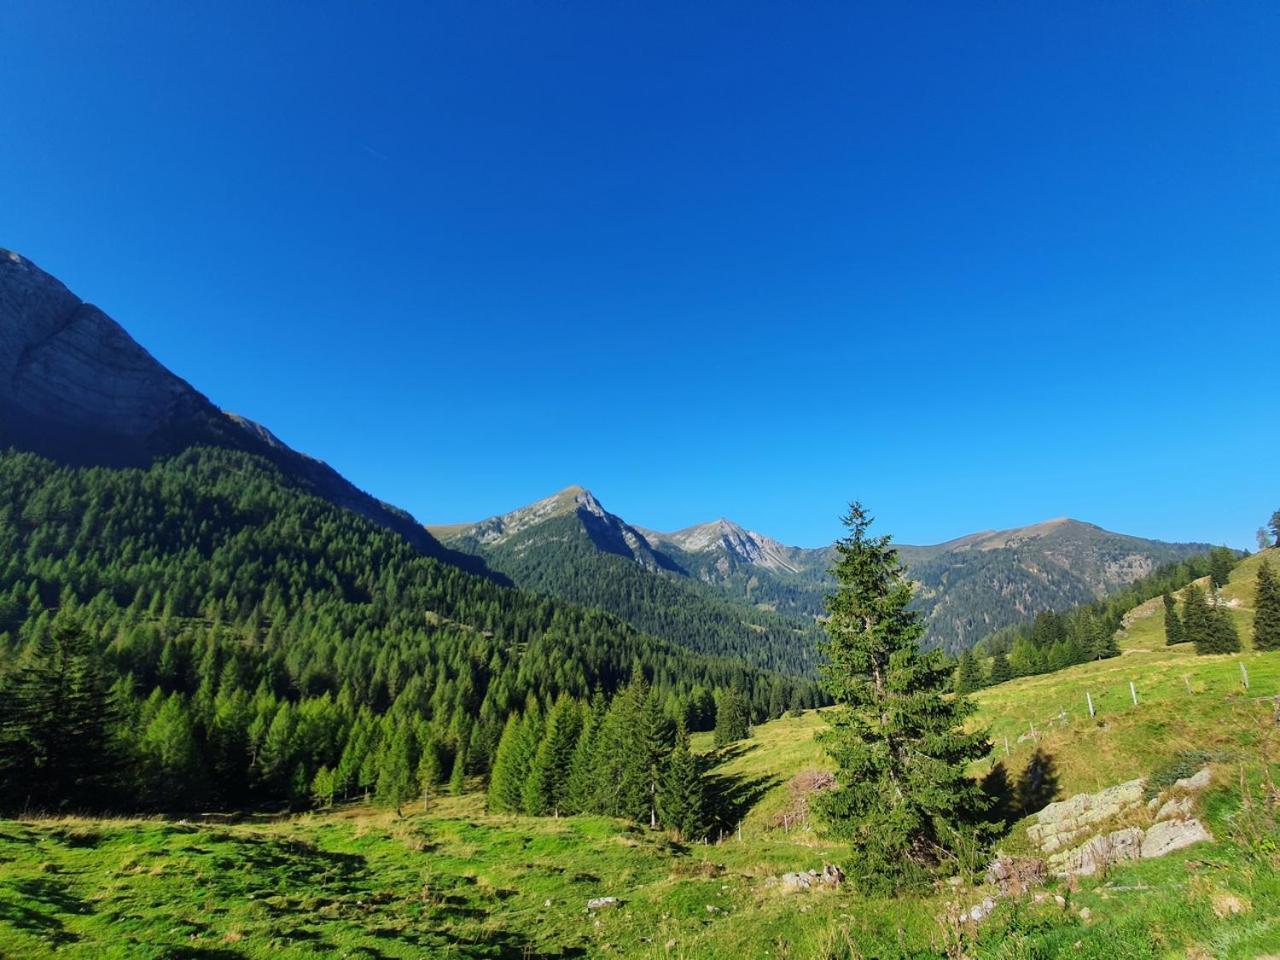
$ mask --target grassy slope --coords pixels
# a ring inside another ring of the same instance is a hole
[[[769,875],[840,859],[841,850],[807,829],[769,829],[767,820],[785,804],[787,778],[825,761],[813,738],[822,718],[809,714],[764,725],[718,769],[765,791],[743,824],[743,840],[681,849],[661,836],[602,819],[539,820],[487,816],[478,794],[438,801],[431,812],[399,821],[387,812],[361,806],[272,822],[220,826],[151,821],[0,821],[0,955],[82,957],[437,957],[627,956],[708,958],[939,955],[945,930],[934,918],[954,893],[884,902],[828,893],[784,898],[760,883]],[[1188,647],[1166,648],[1157,606],[1128,629],[1121,658],[1002,685],[978,694],[979,721],[988,725],[1015,775],[1037,746],[1053,756],[1064,796],[1146,773],[1185,749],[1208,749],[1227,755],[1203,811],[1219,842],[1130,867],[1066,893],[1073,909],[1003,905],[968,952],[975,957],[1057,956],[1246,957],[1280,951],[1280,888],[1275,837],[1250,841],[1236,776],[1257,777],[1259,740],[1266,732],[1272,704],[1255,699],[1280,693],[1280,653],[1197,658]],[[1233,613],[1248,638],[1257,557],[1240,565],[1223,595],[1244,601]],[[606,894],[624,898],[622,908],[588,915],[585,900]],[[1238,899],[1241,915],[1219,918],[1213,910],[1227,892]],[[1239,662],[1247,663],[1253,685],[1246,695],[1240,686]],[[1084,691],[1093,693],[1099,715],[1091,721],[1084,706]],[[1129,701],[1128,681],[1138,684],[1140,704]],[[1095,914],[1087,925],[1074,911],[1082,905]],[[974,903],[982,893],[963,889],[960,901]],[[1035,722],[1038,740],[1019,739]]]

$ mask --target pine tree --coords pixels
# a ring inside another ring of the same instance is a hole
[[[964,696],[948,696],[950,670],[938,651],[924,652],[918,644],[925,630],[918,614],[909,609],[913,590],[888,536],[868,538],[869,514],[856,502],[844,520],[851,533],[837,543],[836,592],[829,598],[824,683],[837,705],[824,715],[831,726],[820,738],[836,764],[838,789],[820,795],[815,802],[835,834],[852,842],[852,873],[865,889],[883,891],[920,881],[978,837],[973,824],[988,803],[979,785],[965,774],[968,763],[986,755],[990,747],[984,732],[965,732],[964,724],[975,708]]]
[[[1171,594],[1166,592],[1162,598],[1164,609],[1164,623],[1167,645],[1181,644],[1185,639],[1182,621],[1179,617],[1174,599]]]
[[[1273,650],[1280,649],[1280,585],[1267,560],[1263,560],[1258,571],[1254,626],[1254,649],[1259,650]]]
[[[707,826],[705,786],[697,761],[692,754],[687,733],[682,727],[678,732],[674,748],[666,762],[658,795],[658,809],[662,824],[676,833],[681,840],[696,840],[706,835]]]
[[[992,661],[990,679],[990,683],[994,685],[1005,682],[1013,678],[1013,672],[1008,658],[1005,653],[1002,651],[995,654]]]
[[[749,707],[742,693],[735,687],[731,687],[722,692],[717,706],[714,739],[715,746],[719,748],[750,736],[750,720]]]
[[[1268,524],[1272,537],[1272,543],[1280,547],[1280,510],[1276,510],[1272,515]]]

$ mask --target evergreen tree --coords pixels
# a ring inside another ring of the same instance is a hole
[[[990,679],[991,684],[997,684],[1005,682],[1013,678],[1014,674],[1008,658],[1004,652],[1000,651],[995,654],[992,661]]]
[[[1171,594],[1166,592],[1162,597],[1164,609],[1164,623],[1167,645],[1181,644],[1185,639],[1182,621],[1179,617],[1174,599]]]
[[[378,799],[394,807],[397,816],[402,816],[402,807],[419,793],[415,775],[418,760],[416,739],[412,724],[400,721],[384,745],[379,759],[376,792]]]
[[[973,692],[981,687],[981,673],[976,659],[971,650],[966,650],[961,653],[957,668],[955,682],[955,689],[958,694],[965,694]]]
[[[523,786],[532,759],[527,750],[527,722],[518,713],[512,713],[508,717],[498,744],[491,772],[488,793],[488,808],[495,812],[512,813],[522,810]]]
[[[430,802],[436,795],[444,779],[444,768],[440,745],[434,740],[428,740],[422,748],[417,770],[417,778],[420,795],[423,801],[423,807],[425,811]]]
[[[1263,560],[1259,568],[1257,578],[1257,591],[1255,603],[1254,636],[1254,649],[1259,650],[1273,650],[1280,649],[1280,585],[1267,560]]]
[[[598,733],[605,719],[608,706],[602,694],[597,690],[584,717],[583,725],[571,759],[564,804],[566,813],[577,813],[598,810],[596,798],[597,770],[596,765],[596,746]]]
[[[1197,653],[1207,652],[1212,642],[1210,634],[1210,617],[1204,591],[1198,585],[1193,583],[1187,587],[1183,594],[1182,633],[1185,642],[1195,643]]]
[[[1231,571],[1236,561],[1236,555],[1227,547],[1217,547],[1210,551],[1210,576],[1212,585],[1217,588],[1221,588],[1227,585]]]
[[[681,840],[696,840],[705,836],[707,829],[707,813],[704,781],[697,762],[692,754],[687,733],[682,727],[678,732],[675,745],[665,765],[658,797],[658,808],[662,824],[676,833]]]
[[[838,789],[818,796],[816,803],[835,834],[853,843],[852,873],[864,888],[883,891],[922,880],[929,870],[946,862],[975,837],[973,824],[988,803],[979,785],[964,773],[968,763],[986,755],[990,747],[984,732],[965,732],[964,724],[975,708],[964,696],[947,696],[951,673],[938,651],[923,652],[918,644],[925,630],[918,614],[909,609],[913,590],[888,536],[867,537],[871,517],[855,502],[844,520],[851,533],[837,543],[836,592],[829,597],[824,681],[837,706],[824,715],[831,726],[820,738],[835,762]]]
[[[750,721],[749,706],[740,691],[734,686],[723,691],[717,705],[714,739],[715,747],[720,748],[738,740],[746,739],[750,734]]]
[[[448,783],[448,792],[455,797],[464,793],[467,758],[467,748],[466,744],[460,744],[455,754]]]
[[[42,632],[4,688],[0,700],[0,804],[11,807],[48,807],[73,806],[99,808],[110,800],[107,791],[117,773],[118,759],[111,727],[117,716],[106,676],[87,636],[69,615],[57,618]]]
[[[1208,600],[1207,640],[1197,646],[1197,654],[1225,654],[1239,652],[1241,647],[1238,633],[1228,608],[1222,605],[1216,590],[1211,590]]]
[[[525,813],[532,815],[560,814],[565,807],[573,757],[582,726],[581,706],[563,693],[548,714],[545,733],[532,761],[529,775],[524,785],[522,799]]]
[[[1272,537],[1272,543],[1280,547],[1280,510],[1276,510],[1272,515],[1268,524]]]

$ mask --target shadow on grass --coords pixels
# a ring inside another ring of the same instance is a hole
[[[47,878],[28,878],[8,882],[2,889],[18,896],[23,902],[0,901],[0,923],[8,924],[19,930],[38,936],[54,946],[61,946],[80,940],[79,936],[67,930],[58,914],[83,915],[90,913],[89,907],[71,893],[63,881]]]

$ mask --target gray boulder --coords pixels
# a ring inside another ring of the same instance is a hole
[[[1197,843],[1213,841],[1213,837],[1198,819],[1181,820],[1181,819],[1156,822],[1146,832],[1140,847],[1140,854],[1143,859],[1156,858]]]

